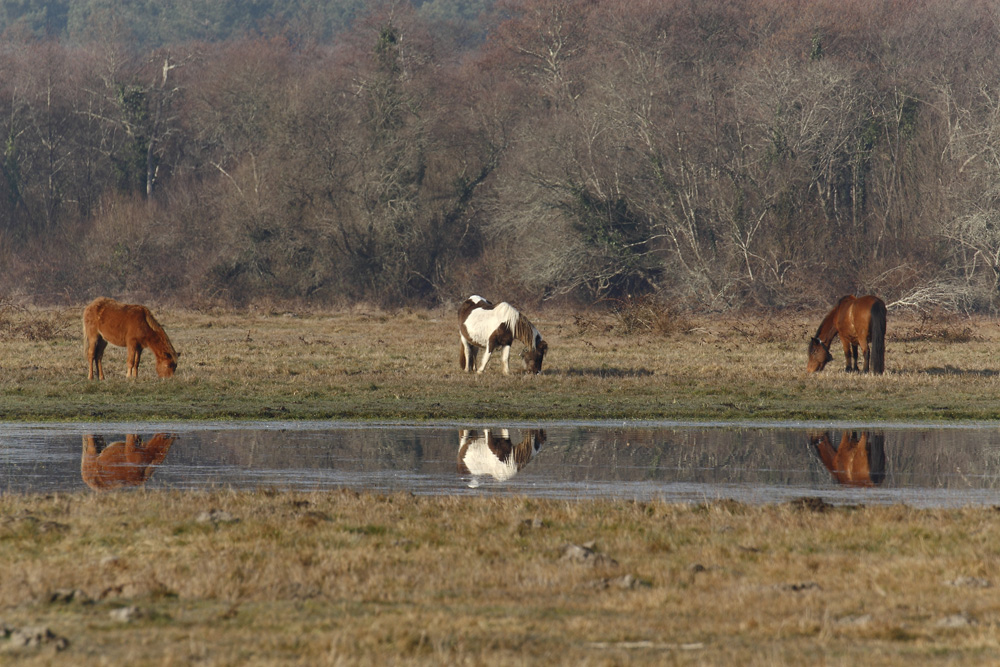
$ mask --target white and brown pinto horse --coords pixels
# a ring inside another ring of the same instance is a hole
[[[523,343],[525,347],[521,354],[524,369],[534,375],[541,371],[543,359],[548,347],[538,330],[516,308],[505,302],[496,305],[477,295],[473,295],[464,302],[459,311],[461,348],[460,364],[464,371],[470,372],[474,369],[479,373],[483,372],[493,352],[501,348],[504,374],[510,374],[509,361],[510,347],[515,339]],[[476,368],[479,350],[483,350],[482,357]]]
[[[504,483],[518,473],[541,448],[547,438],[546,431],[542,429],[529,429],[523,432],[523,436],[516,444],[512,439],[508,429],[497,429],[472,430],[464,429],[459,431],[460,443],[458,457],[458,470],[460,474],[471,474],[473,479],[470,485],[474,487],[479,485],[478,478],[487,476]]]

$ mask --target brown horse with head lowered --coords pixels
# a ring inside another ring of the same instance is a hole
[[[826,315],[808,346],[807,372],[820,372],[833,357],[829,350],[834,338],[839,336],[844,350],[846,361],[846,372],[858,371],[858,355],[860,347],[864,360],[863,372],[884,373],[886,321],[887,307],[881,299],[871,295],[858,298],[851,295],[842,298],[834,308]]]
[[[137,377],[138,367],[143,349],[150,348],[157,358],[156,369],[159,377],[169,377],[174,374],[180,354],[173,347],[165,331],[145,306],[134,304],[124,304],[104,297],[93,300],[84,310],[83,323],[88,361],[88,379],[94,379],[95,365],[99,379],[104,379],[102,360],[104,351],[108,343],[127,348],[127,377]]]

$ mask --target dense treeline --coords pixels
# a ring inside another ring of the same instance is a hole
[[[78,42],[92,40],[96,26],[113,21],[128,33],[132,43],[141,48],[154,48],[193,40],[216,41],[255,36],[280,34],[297,41],[329,40],[350,27],[355,18],[371,3],[362,0],[0,0],[0,34],[24,35]],[[450,23],[452,27],[476,34],[478,17],[493,4],[493,0],[414,0],[413,4],[423,19]]]
[[[696,310],[827,305],[842,292],[877,292],[889,303],[992,311],[1000,302],[1000,17],[995,3],[980,0],[941,3],[930,0],[501,0],[494,2],[388,2],[337,29],[325,27],[305,40],[300,30],[239,30],[239,37],[145,45],[111,8],[102,20],[43,39],[35,29],[8,29],[0,51],[0,289],[41,299],[132,295],[164,301],[277,299],[422,304],[452,301],[472,291],[520,300],[653,298]]]

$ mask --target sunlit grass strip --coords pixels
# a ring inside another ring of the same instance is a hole
[[[806,343],[822,314],[749,319],[732,316],[688,318],[667,334],[622,334],[623,328],[612,315],[592,315],[587,319],[553,310],[531,314],[551,347],[540,377],[503,377],[496,361],[479,377],[459,371],[456,315],[449,311],[387,313],[357,309],[328,312],[207,312],[155,310],[181,354],[178,375],[168,380],[156,379],[151,358],[143,361],[138,382],[124,379],[125,350],[110,347],[106,355],[106,382],[87,381],[79,309],[17,310],[0,340],[0,420],[263,419],[466,420],[541,420],[596,419],[946,421],[1000,419],[1000,329],[990,319],[932,321],[890,313],[885,376],[845,374],[841,354],[821,374],[805,374]]]

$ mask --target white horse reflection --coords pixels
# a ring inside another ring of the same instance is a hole
[[[546,440],[546,432],[542,429],[534,429],[526,430],[521,440],[514,445],[508,429],[485,429],[481,431],[464,429],[460,431],[460,446],[458,456],[458,469],[461,474],[471,474],[470,487],[479,487],[479,478],[488,476],[500,482],[508,481],[531,460]]]

